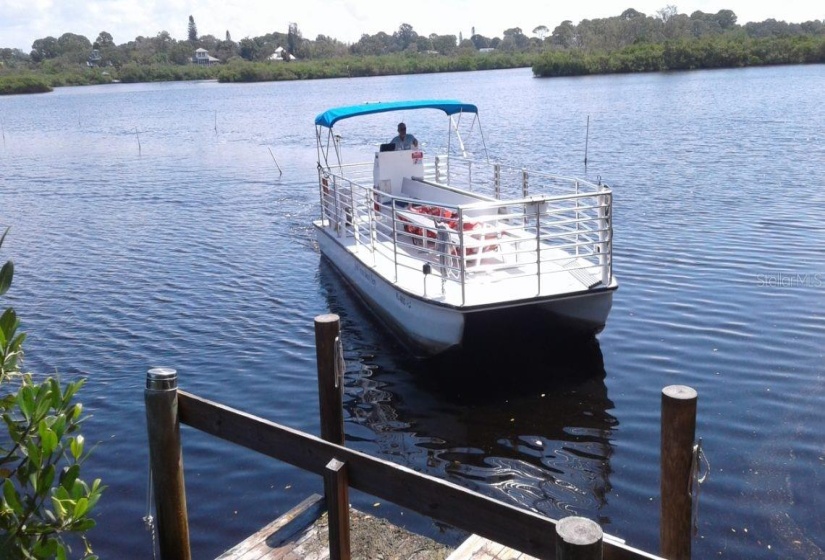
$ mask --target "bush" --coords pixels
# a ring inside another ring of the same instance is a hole
[[[645,72],[671,70],[684,70],[784,64],[819,63],[825,62],[825,37],[776,37],[753,39],[743,36],[723,36],[687,40],[669,41],[662,44],[644,44],[632,45],[620,50],[609,52],[589,53],[570,49],[549,51],[541,55],[533,67],[534,75],[544,77],[571,76],[602,73]]]
[[[79,540],[83,546],[82,557],[88,560],[96,559],[84,534],[96,524],[89,515],[104,491],[98,478],[90,486],[79,477],[81,465],[88,456],[80,429],[83,418],[83,405],[73,400],[85,381],[81,380],[64,385],[54,376],[37,381],[32,374],[20,373],[25,333],[18,333],[19,321],[14,310],[8,307],[0,316],[0,411],[6,430],[0,434],[0,484],[3,488],[0,503],[0,557],[11,559],[67,558],[72,551],[72,542]],[[0,270],[0,297],[11,287],[14,264],[8,260]],[[8,230],[0,238],[1,247]]]
[[[218,82],[250,82],[351,77],[362,77],[479,70],[528,67],[536,60],[534,55],[522,53],[466,54],[457,57],[435,56],[424,54],[399,53],[390,55],[370,56],[353,56],[307,61],[277,62],[258,62],[234,61],[222,67],[217,74]]]
[[[35,93],[43,93],[53,91],[49,84],[42,78],[37,76],[26,74],[11,74],[13,75],[0,76],[0,95]]]

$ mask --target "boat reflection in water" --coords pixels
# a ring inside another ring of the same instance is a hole
[[[410,357],[340,281],[322,260],[320,273],[331,311],[340,316],[347,365],[344,400],[347,442],[349,446],[472,489],[489,496],[557,518],[575,513],[606,522],[599,514],[610,491],[611,436],[617,425],[604,381],[605,374],[603,358],[597,338],[565,339],[539,333],[509,337],[506,328],[495,341],[486,340],[482,346],[423,361]]]

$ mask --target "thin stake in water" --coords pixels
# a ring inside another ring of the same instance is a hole
[[[215,110],[214,119],[214,129],[216,134],[218,133],[217,126],[217,110]]]
[[[140,141],[139,134],[137,128],[135,128],[135,132],[139,148],[139,155],[142,155],[142,149]]]
[[[271,156],[277,167],[279,171],[279,176],[282,176],[282,171],[279,165],[278,164],[277,160],[276,160],[272,151],[271,148],[268,148]]]
[[[586,135],[585,154],[584,161],[585,169],[587,165],[587,160],[589,137],[589,125],[590,117],[589,115],[587,116]]]

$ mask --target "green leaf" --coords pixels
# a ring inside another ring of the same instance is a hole
[[[10,479],[6,479],[3,484],[3,494],[5,503],[19,516],[24,512],[13,484]]]
[[[93,481],[93,485],[91,491],[94,492],[102,492],[102,491],[105,487],[101,486],[101,479],[98,478]]]
[[[33,389],[28,384],[22,387],[18,393],[17,401],[18,407],[26,420],[31,420],[34,409],[34,396]]]
[[[64,504],[64,500],[59,499],[55,496],[52,496],[52,502],[53,506],[58,518],[62,520],[66,518],[67,514],[67,510]]]
[[[57,548],[58,544],[55,538],[51,537],[44,541],[42,540],[38,541],[33,548],[33,556],[37,558],[51,558],[55,556],[57,552]]]
[[[69,383],[66,388],[63,394],[63,403],[66,407],[74,396],[80,389],[85,383],[85,379],[81,379],[74,382]]]
[[[53,464],[50,464],[47,468],[42,477],[42,486],[46,488],[51,488],[54,481],[55,475],[55,468]]]
[[[82,517],[88,510],[89,506],[89,502],[87,498],[79,498],[75,504],[74,508],[73,517],[78,518]]]
[[[7,261],[0,270],[0,296],[6,293],[10,287],[12,283],[14,268],[12,261]]]
[[[42,457],[41,450],[34,441],[28,440],[23,448],[31,463],[36,467],[40,466],[42,462]]]
[[[76,500],[88,495],[89,491],[88,487],[84,481],[78,479],[70,490],[72,498]]]
[[[61,482],[61,486],[57,487],[54,492],[54,497],[62,501],[65,500],[69,500],[70,496],[68,491],[65,485]]]
[[[11,339],[13,334],[19,326],[19,322],[16,316],[16,313],[13,308],[7,308],[0,317],[0,328],[6,335],[6,339]]]
[[[45,436],[46,432],[50,429],[46,419],[41,419],[38,421],[37,428],[38,434],[42,441]]]
[[[87,531],[95,527],[97,523],[93,519],[89,518],[79,520],[73,524],[73,530],[78,531]]]
[[[100,479],[96,479],[93,484],[92,489],[88,492],[89,506],[90,509],[94,507],[102,495],[103,491],[105,490],[105,486],[100,486]]]
[[[80,460],[83,452],[84,444],[84,438],[81,434],[70,439],[70,449],[73,457],[76,461]]]
[[[83,406],[82,403],[76,403],[73,407],[68,418],[72,421],[78,421],[83,410]]]
[[[58,438],[54,431],[49,428],[48,427],[41,436],[41,443],[44,456],[45,455],[51,455],[57,447],[58,443]]]
[[[68,498],[68,489],[72,489],[80,471],[80,465],[74,464],[67,468],[65,468],[61,476],[60,485],[60,489],[62,489],[66,492],[65,497]]]
[[[56,419],[52,426],[53,429],[57,435],[59,439],[64,435],[65,431],[66,423],[67,419],[65,414],[60,414]]]
[[[51,401],[51,407],[55,410],[59,410],[61,402],[62,393],[60,387],[59,381],[53,377],[49,377],[46,382],[49,384]]]
[[[9,349],[15,352],[19,352],[22,345],[26,337],[26,333],[19,333],[13,340],[9,346]]]
[[[43,383],[38,386],[38,390],[36,391],[35,402],[35,411],[33,419],[39,421],[47,414],[51,405],[51,399],[49,393],[49,388],[47,383]]]

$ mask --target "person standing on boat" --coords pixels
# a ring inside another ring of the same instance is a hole
[[[395,150],[410,150],[414,148],[418,148],[418,140],[412,135],[406,133],[406,126],[403,122],[398,124],[398,135],[393,138],[390,143],[395,144]]]

